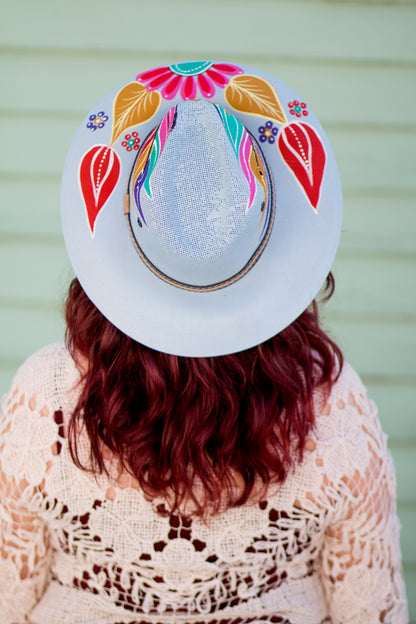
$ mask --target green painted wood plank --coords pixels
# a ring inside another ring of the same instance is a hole
[[[327,133],[337,159],[344,189],[373,189],[380,193],[385,189],[395,189],[399,192],[414,190],[416,185],[416,180],[413,163],[416,162],[416,134],[408,133],[373,132],[348,130],[334,130],[328,128]]]
[[[416,567],[413,563],[412,565],[405,565],[404,568],[405,580],[407,592],[407,596],[409,611],[409,624],[416,624]]]
[[[397,441],[412,441],[416,439],[416,420],[415,416],[416,390],[414,386],[395,386],[386,382],[382,387],[378,387],[371,384],[367,384],[368,395],[375,400],[379,409],[379,416],[383,429],[388,435],[390,440],[389,444],[393,444]],[[18,358],[11,363],[6,363],[0,364],[0,396],[6,392],[16,371],[22,360]]]
[[[346,357],[362,376],[367,376],[384,378],[386,376],[401,376],[414,382],[416,378],[416,323],[393,323],[376,319],[355,319],[341,318],[328,313],[326,325],[332,335],[339,343]]]
[[[71,141],[82,119],[76,121],[62,120],[54,118],[48,119],[38,119],[7,117],[0,117],[0,134],[3,146],[7,145],[10,149],[0,151],[0,172],[16,174],[22,174],[61,175],[67,152]]]
[[[329,311],[329,321],[344,343],[351,360],[370,381],[369,390],[379,403],[381,422],[390,436],[399,479],[399,499],[415,501],[410,475],[414,474],[414,421],[415,325],[399,323],[400,314],[411,314],[412,299],[404,292],[404,275],[394,284],[394,268],[403,268],[410,284],[412,264],[401,256],[415,252],[414,185],[413,174],[415,154],[392,129],[413,126],[412,109],[414,100],[415,12],[410,2],[339,2],[219,1],[212,3],[184,0],[148,3],[126,0],[106,6],[97,14],[97,1],[87,5],[76,0],[70,5],[42,0],[35,5],[24,0],[3,9],[19,26],[2,35],[3,42],[22,52],[20,59],[2,63],[6,79],[2,107],[18,111],[3,123],[21,125],[24,131],[7,134],[10,146],[4,171],[11,173],[0,209],[1,232],[39,234],[39,240],[33,242],[33,251],[44,233],[55,234],[60,228],[56,212],[60,172],[66,149],[83,113],[90,109],[106,91],[119,81],[118,64],[144,62],[151,66],[175,57],[179,60],[214,55],[272,70],[308,97],[308,102],[328,127],[341,168],[346,196],[346,215],[337,272],[341,272],[337,297]],[[62,335],[62,322],[56,308],[23,309],[19,306],[0,309],[0,349],[11,360]],[[44,302],[53,301],[57,262],[51,273],[46,256],[25,274],[22,270],[25,258],[31,259],[31,241],[15,241],[14,251],[2,259],[7,262],[16,261],[20,285],[8,284],[7,292],[20,302],[29,288],[26,278],[32,275],[36,286],[36,266],[52,277],[50,285],[42,283]],[[416,622],[416,576],[413,508],[398,505],[404,527],[403,536],[411,620]],[[382,307],[389,292],[395,299],[387,304],[394,318],[368,322],[375,301]],[[131,35],[130,22],[140,23],[140,18],[152,18],[156,28]],[[363,258],[350,256],[352,251],[369,249],[373,253],[358,279],[357,272]],[[40,180],[19,180],[19,171],[42,176]],[[6,383],[11,369],[5,365],[0,368],[0,383]],[[25,49],[34,57],[24,76]],[[52,144],[58,137],[67,144],[61,152]],[[375,124],[375,133],[360,127]],[[389,260],[382,258],[380,251],[390,251]],[[21,20],[21,11],[27,11],[28,21]],[[262,28],[252,29],[261,16]],[[370,277],[372,282],[368,293],[364,287]],[[13,73],[23,76],[13,84]],[[396,191],[400,195],[396,201],[390,202]],[[387,132],[376,132],[383,123]],[[331,91],[321,87],[330,81]],[[52,63],[48,62],[47,50],[51,52]],[[65,133],[70,122],[74,129]],[[33,347],[34,336],[40,341]]]
[[[59,244],[32,241],[14,242],[5,240],[0,247],[0,265],[9,267],[0,280],[0,300],[6,300],[19,301],[19,306],[28,303],[55,304],[61,300],[72,277],[72,272],[63,241]]]
[[[396,125],[415,127],[414,104],[416,90],[414,77],[416,68],[410,67],[390,67],[387,63],[377,67],[353,63],[336,66],[332,65],[330,56],[328,59],[307,64],[300,62],[285,63],[280,60],[260,60],[260,68],[290,85],[302,96],[318,116],[323,125],[330,124],[375,124],[388,125],[391,129]]]
[[[416,293],[408,285],[414,283],[416,275],[416,262],[356,256],[349,254],[345,256],[340,253],[335,263],[335,274],[337,278],[337,289],[333,298],[325,307],[325,314],[329,316],[340,312],[343,316],[360,315],[369,319],[382,319],[389,320],[389,315],[401,315],[416,319]],[[10,267],[0,281],[0,299],[12,299],[24,301],[55,302],[63,284],[67,283],[71,270],[62,239],[49,241],[42,239],[6,239],[0,245],[0,266]]]
[[[364,382],[367,387],[368,395],[376,402],[379,412],[379,416],[383,429],[392,440],[405,441],[414,444],[416,443],[416,414],[415,410],[416,400],[416,383],[401,383],[399,379],[387,379],[377,384],[373,382],[368,384],[364,376]]]
[[[416,508],[409,508],[404,505],[398,504],[398,514],[402,527],[400,540],[404,563],[412,563],[416,561],[416,538],[414,529],[416,525]]]
[[[342,250],[347,250],[351,251],[364,250],[371,252],[399,252],[408,254],[416,252],[416,195],[404,196],[397,195],[385,196],[377,194],[367,196],[356,194],[349,195],[347,191],[344,195],[344,209],[342,233],[340,245]]]
[[[147,2],[124,0],[103,5],[74,0],[70,3],[59,0],[39,0],[35,4],[29,0],[6,3],[1,22],[0,39],[4,46],[42,47],[49,49],[69,48],[144,51],[152,52],[169,51],[191,51],[201,57],[211,56],[213,51],[220,57],[233,53],[298,57],[303,58],[361,59],[397,61],[416,60],[416,52],[413,40],[415,21],[414,6],[374,5],[318,2],[308,3],[296,1],[277,2],[242,0],[237,4],[229,0],[186,0]]]
[[[402,253],[416,253],[416,221],[415,217],[416,195],[402,197],[393,195],[389,196],[350,194],[346,191],[344,199],[344,220],[340,245],[340,250],[355,251]],[[38,176],[34,176],[28,179],[13,176],[0,181],[2,190],[0,198],[0,233],[9,234],[48,234],[61,235],[60,210],[60,176],[57,172],[50,179]]]
[[[416,0],[328,0],[337,3],[365,4],[372,5],[380,5],[385,4],[408,7],[409,6],[413,6],[416,4]],[[313,1],[315,0],[304,0],[307,1]]]
[[[416,498],[415,482],[416,464],[414,449],[409,445],[405,447],[398,446],[394,440],[390,440],[389,447],[393,458],[396,471],[396,475],[398,486],[398,497],[403,504],[403,508],[405,505],[410,505],[413,510],[415,508]],[[414,559],[406,559],[408,561]]]
[[[408,7],[409,6],[413,6],[416,4],[416,0],[328,0],[337,3],[365,4],[372,5],[381,5],[385,4]],[[313,1],[315,0],[304,0],[307,1]]]
[[[5,366],[7,365],[0,366],[0,400],[4,395],[9,389],[13,378],[17,369],[17,363],[16,366]]]
[[[18,234],[31,235],[61,235],[60,204],[60,177],[57,173],[52,179],[38,176],[33,176],[26,180],[16,176],[0,180],[1,189],[0,204],[0,233],[14,235]]]
[[[355,131],[350,129],[329,129],[328,134],[339,164],[344,188],[360,189],[396,189],[402,192],[404,188],[412,192],[416,190],[416,178],[413,164],[416,160],[416,147],[415,134],[407,133]],[[0,133],[4,145],[11,147],[0,151],[0,173],[23,173],[56,174],[60,175],[69,144],[81,120],[75,121],[52,119],[37,119],[35,124],[31,118],[0,117]]]
[[[394,315],[413,318],[416,322],[416,290],[409,285],[416,283],[416,259],[404,259],[393,257],[373,257],[353,252],[344,252],[340,250],[334,264],[334,274],[336,278],[336,293],[327,305],[327,310],[346,314],[362,314],[374,318],[378,318],[384,315]]]
[[[363,376],[381,377],[386,376],[402,376],[406,378],[413,376],[416,369],[416,325],[397,325],[386,322],[375,321],[369,322],[358,322],[354,320],[342,320],[331,318],[328,323],[332,335],[339,341],[347,358]],[[55,339],[57,328],[62,328],[62,323],[57,320],[58,313],[51,309],[26,309],[14,304],[0,310],[0,342],[3,359],[19,359],[32,350],[32,344],[40,345]]]
[[[403,385],[396,386],[391,382],[385,382],[381,387],[373,384],[367,384],[368,395],[376,401],[379,411],[379,416],[383,429],[389,437],[391,443],[406,441],[408,442],[416,439],[416,420],[415,416],[416,390],[415,386]],[[9,362],[0,363],[0,396],[7,391],[15,372],[21,361],[18,359]]]
[[[336,67],[324,61],[306,65],[300,62],[270,61],[252,59],[255,65],[288,83],[304,97],[323,123],[349,123],[403,125],[415,123],[414,106],[416,75],[416,68],[369,67],[365,65]],[[38,55],[30,53],[9,53],[0,57],[0,73],[2,77],[2,109],[28,111],[32,110],[56,113],[77,114],[80,118],[112,88],[123,81],[134,77],[139,71],[168,62],[192,58],[182,54],[180,58],[130,55],[122,59],[97,54],[80,56],[62,55]]]
[[[16,174],[35,173],[61,175],[66,152],[78,125],[82,122],[82,118],[78,119],[78,123],[52,118],[48,120],[42,119],[32,120],[27,117],[20,119],[0,117],[0,134],[3,138],[3,144],[9,145],[11,149],[7,154],[2,150],[0,154],[0,170],[3,174],[12,173]],[[25,150],[21,147],[25,139]],[[55,140],[58,135],[60,140]]]
[[[51,308],[43,309],[27,309],[15,306],[0,309],[0,353],[5,360],[22,361],[35,351],[45,345],[63,339],[64,333],[64,324],[61,313],[56,309]]]

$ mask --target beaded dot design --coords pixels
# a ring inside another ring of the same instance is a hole
[[[79,168],[79,181],[80,191],[85,205],[90,233],[94,236],[97,218],[114,191],[120,179],[122,161],[130,170],[132,165],[130,152],[138,151],[141,139],[140,126],[155,117],[163,101],[180,97],[183,101],[203,98],[215,103],[216,92],[221,89],[225,101],[233,112],[262,118],[263,123],[258,129],[260,142],[265,149],[277,149],[310,205],[317,213],[326,161],[325,149],[319,135],[313,126],[302,119],[308,117],[307,104],[298,100],[288,102],[289,115],[303,121],[290,121],[273,84],[263,77],[245,72],[238,65],[208,61],[196,61],[169,65],[137,74],[135,80],[124,85],[117,93],[112,103],[113,113],[111,119],[112,132],[109,145],[94,145],[82,156]],[[87,125],[88,130],[95,130],[107,122],[108,116],[101,111],[90,115]],[[121,158],[113,146],[121,139]],[[162,118],[158,118],[155,124],[155,133]]]
[[[307,104],[303,102],[299,102],[298,100],[295,100],[288,103],[289,111],[290,115],[295,116],[299,118],[303,116],[308,116],[307,105]]]
[[[121,144],[125,149],[129,152],[133,150],[137,151],[140,147],[140,141],[139,137],[138,132],[135,131],[130,134],[127,133],[124,137],[124,139]]]

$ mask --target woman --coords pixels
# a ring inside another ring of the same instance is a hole
[[[406,622],[406,602],[401,572],[393,469],[372,401],[335,344],[320,327],[315,297],[333,261],[340,231],[341,197],[335,161],[324,133],[309,108],[283,83],[252,69],[224,63],[200,62],[174,65],[145,72],[107,96],[82,124],[69,151],[62,187],[63,226],[68,251],[76,273],[66,303],[67,341],[39,351],[20,368],[5,403],[0,432],[0,503],[2,527],[0,589],[2,622],[102,624],[116,623],[287,624]],[[334,287],[331,274],[327,280],[328,296]]]

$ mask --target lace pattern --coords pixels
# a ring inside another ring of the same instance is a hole
[[[317,426],[307,443],[304,461],[293,470],[282,487],[262,501],[226,511],[204,523],[201,519],[161,513],[163,500],[148,501],[131,477],[121,472],[116,461],[108,457],[109,476],[96,477],[75,467],[70,457],[64,428],[77,397],[78,373],[63,344],[58,343],[35,354],[20,369],[4,402],[0,433],[0,620],[5,624],[32,623],[110,624],[125,623],[271,624],[374,623],[406,624],[408,616],[400,561],[399,526],[396,515],[394,471],[373,403],[368,400],[361,382],[347,364],[325,405],[317,394]],[[88,440],[81,435],[80,450],[88,458]]]

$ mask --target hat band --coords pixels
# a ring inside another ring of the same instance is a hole
[[[238,119],[219,105],[203,101],[192,101],[173,106],[157,126],[149,133],[133,164],[127,186],[125,208],[130,236],[138,254],[148,268],[165,282],[183,289],[199,292],[208,292],[228,286],[244,276],[257,261],[267,243],[273,222],[274,195],[271,186],[271,175],[263,153],[255,139]]]
[[[197,292],[211,292],[228,286],[234,283],[244,276],[257,262],[265,248],[270,237],[274,221],[275,213],[275,196],[273,180],[266,161],[262,157],[262,164],[267,182],[267,195],[265,198],[268,205],[263,205],[262,209],[268,215],[268,219],[264,229],[264,233],[258,246],[249,259],[240,270],[228,278],[215,283],[204,285],[192,285],[176,279],[168,275],[154,264],[143,251],[134,233],[131,220],[136,217],[132,213],[130,193],[130,178],[127,184],[126,194],[124,196],[124,213],[130,237],[135,249],[143,262],[154,274],[167,283],[171,285],[188,291]],[[257,158],[262,151],[258,148],[255,152]]]
[[[211,285],[203,286],[189,285],[174,279],[158,269],[148,258],[141,249],[134,235],[131,223],[131,219],[130,196],[128,192],[124,197],[124,212],[130,236],[133,244],[137,252],[144,263],[153,273],[167,283],[185,290],[195,292],[210,292],[221,289],[234,283],[242,277],[252,268],[259,258],[263,251],[269,239],[273,224],[275,211],[274,204],[274,191],[271,185],[270,192],[270,197],[271,207],[268,225],[264,236],[259,246],[244,267],[237,273],[228,279]]]

